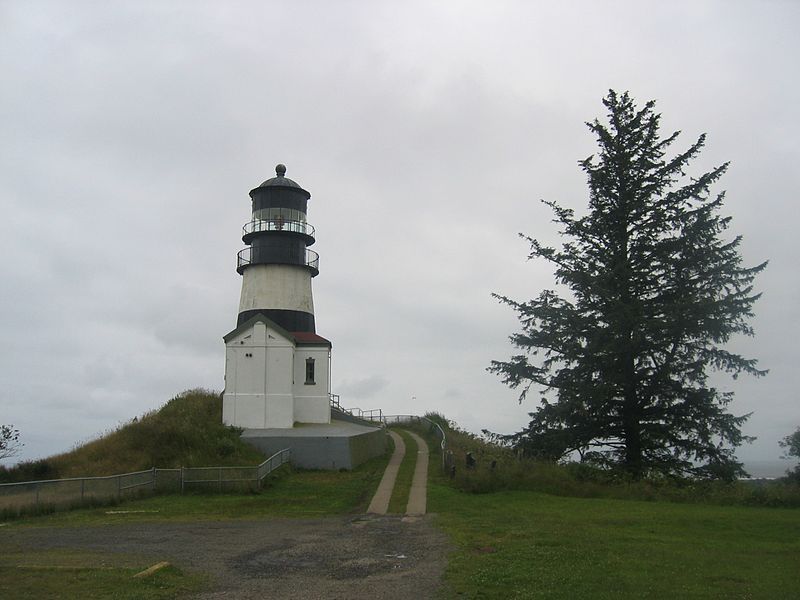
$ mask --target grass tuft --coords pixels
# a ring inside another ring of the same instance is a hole
[[[433,416],[446,431],[449,457],[455,470],[452,482],[459,490],[477,494],[501,491],[524,490],[566,497],[603,498],[707,504],[777,507],[800,507],[800,484],[789,480],[724,482],[720,480],[709,480],[670,478],[656,478],[633,480],[623,473],[602,469],[576,462],[561,464],[519,457],[510,449],[463,430],[440,415]],[[476,459],[477,463],[474,469],[467,469],[466,455],[469,451]]]
[[[74,477],[111,475],[148,469],[153,467],[168,468],[200,466],[240,466],[255,465],[264,460],[263,454],[240,439],[240,429],[222,425],[222,396],[216,392],[195,388],[177,395],[159,409],[134,418],[111,431],[68,452],[38,461],[24,462],[11,469],[0,469],[0,482],[25,481]]]

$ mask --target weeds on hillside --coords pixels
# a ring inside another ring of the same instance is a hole
[[[634,480],[619,471],[598,468],[584,463],[572,462],[562,464],[517,456],[511,448],[494,443],[488,439],[465,431],[436,413],[425,415],[445,429],[448,449],[454,469],[446,474],[457,488],[469,493],[486,493],[504,490],[522,490],[535,491],[559,496],[626,499],[732,505],[782,507],[800,507],[800,484],[789,480],[763,481],[740,481],[730,482],[668,477]],[[474,457],[474,465],[468,467],[467,453]]]
[[[241,430],[222,424],[222,400],[219,393],[201,389],[192,389],[178,394],[159,409],[134,418],[111,431],[68,452],[41,460],[22,463],[11,469],[0,468],[0,482],[25,481],[74,477],[111,475],[148,469],[153,467],[170,468],[200,466],[242,466],[255,465],[264,460],[263,454],[240,439]]]

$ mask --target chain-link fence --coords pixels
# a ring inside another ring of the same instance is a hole
[[[244,489],[260,489],[264,478],[275,469],[289,461],[291,453],[288,448],[276,453],[257,466],[243,467],[201,467],[170,469],[155,468],[144,471],[101,477],[89,477],[0,484],[0,514],[19,514],[28,510],[65,508],[96,503],[100,504],[155,492],[215,491],[238,491]]]

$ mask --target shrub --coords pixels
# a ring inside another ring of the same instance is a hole
[[[445,430],[448,446],[447,451],[456,472],[451,482],[462,491],[473,493],[488,493],[504,490],[528,490],[560,496],[617,498],[622,499],[778,507],[800,507],[800,485],[790,477],[775,481],[737,481],[707,480],[660,476],[636,480],[621,471],[602,467],[585,462],[572,462],[560,463],[523,457],[508,447],[496,442],[490,437],[483,437],[464,431],[441,415],[435,414],[430,420],[436,420]],[[466,454],[471,452],[476,462],[473,468],[467,468]]]

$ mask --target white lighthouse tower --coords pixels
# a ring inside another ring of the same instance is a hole
[[[311,281],[319,272],[319,256],[307,247],[314,243],[315,230],[307,221],[307,209],[310,193],[285,176],[286,166],[278,164],[275,176],[251,191],[252,219],[244,225],[242,240],[248,246],[238,253],[237,270],[243,277],[237,327],[223,338],[226,344],[225,387],[223,398],[223,423],[247,429],[288,429],[299,423],[330,423],[330,342],[316,334]]]

